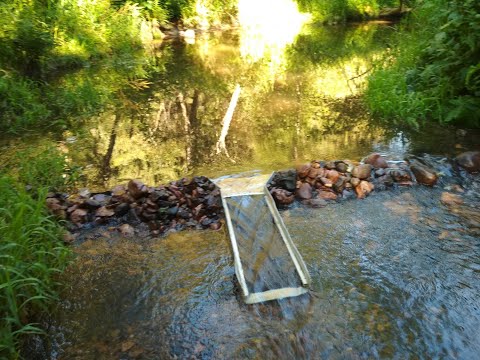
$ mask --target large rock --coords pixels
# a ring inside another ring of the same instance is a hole
[[[76,209],[70,214],[70,218],[71,222],[78,226],[79,226],[85,222],[86,222],[87,211],[83,209]]]
[[[270,192],[277,205],[286,206],[291,204],[294,200],[294,194],[289,191],[283,189],[275,188],[270,191]]]
[[[337,199],[337,195],[335,193],[327,191],[319,191],[318,194],[318,198],[325,200],[335,200]]]
[[[355,191],[359,199],[362,199],[369,195],[374,189],[374,185],[371,183],[367,181],[362,180],[356,188],[355,186]]]
[[[388,168],[388,164],[386,159],[384,157],[377,153],[373,153],[369,155],[363,160],[365,164],[369,164],[373,166],[375,168]]]
[[[480,172],[480,151],[469,151],[461,154],[456,157],[455,159],[458,165],[462,167],[471,173]]]
[[[329,170],[326,174],[326,178],[328,179],[333,183],[331,184],[336,183],[340,176],[340,174],[335,170]]]
[[[402,169],[394,169],[390,171],[389,170],[388,175],[390,175],[395,182],[406,182],[411,181],[411,177],[409,173],[406,171]]]
[[[301,200],[308,200],[312,198],[312,187],[310,184],[306,183],[302,183],[298,189],[296,191],[296,196]]]
[[[358,178],[362,180],[369,178],[371,174],[372,168],[373,168],[372,165],[368,164],[363,164],[356,166],[352,171],[352,176]]]
[[[148,189],[146,185],[142,182],[139,180],[133,179],[135,180],[131,180],[128,184],[128,189],[129,193],[134,199],[138,199],[144,196],[148,193]]]
[[[306,178],[311,168],[311,164],[304,164],[302,165],[297,166],[296,171],[297,169],[297,174],[300,179]]]
[[[292,170],[287,170],[289,171],[280,171],[275,173],[272,179],[271,184],[272,187],[279,187],[283,189],[285,189],[289,191],[295,191],[296,185],[296,171]]]
[[[418,183],[420,183],[426,185],[431,186],[435,185],[438,179],[438,177],[434,171],[418,161],[414,160],[413,159],[410,163],[410,168],[416,179]]]

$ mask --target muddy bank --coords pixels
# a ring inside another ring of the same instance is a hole
[[[147,186],[139,180],[131,180],[127,185],[119,185],[108,191],[100,193],[91,193],[85,188],[74,194],[50,193],[46,200],[49,211],[58,218],[67,221],[68,232],[65,237],[65,242],[73,242],[78,234],[87,232],[97,227],[107,228],[108,231],[117,231],[128,237],[140,231],[155,236],[162,236],[170,233],[188,229],[200,230],[204,229],[219,230],[225,221],[221,202],[219,189],[209,178],[198,176],[191,179],[183,179],[157,186]],[[417,185],[434,186],[443,178],[458,174],[457,179],[462,179],[469,173],[480,172],[480,152],[465,152],[453,160],[410,156],[403,161],[391,161],[377,153],[370,154],[360,162],[347,160],[325,161],[316,160],[293,169],[274,173],[268,187],[277,205],[282,208],[291,205],[296,201],[311,207],[325,207],[328,203],[349,199],[362,199],[368,196],[374,191],[380,191],[392,188]],[[446,194],[442,202],[456,204],[455,197]],[[453,186],[458,190],[463,188],[457,181]]]

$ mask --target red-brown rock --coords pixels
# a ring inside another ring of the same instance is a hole
[[[310,184],[306,183],[302,183],[298,189],[296,191],[296,196],[301,200],[308,200],[312,198],[312,187]]]
[[[443,192],[441,195],[441,200],[442,204],[450,206],[455,205],[459,205],[463,204],[463,199],[458,195],[447,192]]]
[[[305,164],[298,166],[296,170],[297,170],[297,174],[299,178],[303,179],[303,178],[307,177],[308,174],[311,168],[311,164]]]
[[[425,165],[419,162],[420,161],[413,160],[411,163],[410,168],[416,179],[418,183],[420,183],[426,185],[431,186],[435,185],[438,179],[438,178],[435,172],[431,169],[430,169]]]
[[[372,165],[368,164],[363,164],[356,166],[352,171],[352,176],[358,178],[362,180],[369,178],[371,174],[372,168],[373,168]]]
[[[277,188],[273,188],[270,192],[277,205],[284,205],[282,206],[290,205],[294,200],[294,194],[289,191],[283,189]]]
[[[326,174],[326,178],[328,179],[333,183],[337,182],[340,176],[339,172],[335,170],[329,170]]]
[[[367,181],[362,180],[356,188],[355,186],[355,191],[359,199],[362,199],[369,195],[373,190],[374,189],[374,185]]]
[[[128,184],[128,189],[129,193],[134,199],[138,199],[144,196],[148,193],[148,188],[144,183],[139,180],[135,179],[132,179]]]
[[[337,199],[337,195],[335,193],[327,191],[319,191],[318,194],[318,198],[326,200],[335,200]]]
[[[389,168],[388,163],[386,159],[384,157],[377,153],[373,153],[369,155],[363,160],[365,164],[369,164],[373,166],[375,168]]]
[[[96,210],[95,215],[98,217],[110,217],[114,215],[115,213],[116,212],[112,209],[106,208],[104,205]]]

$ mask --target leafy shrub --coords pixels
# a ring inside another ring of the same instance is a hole
[[[375,72],[370,78],[366,99],[372,111],[386,118],[405,120],[409,123],[416,124],[418,120],[430,119],[445,123],[454,123],[469,126],[480,126],[480,3],[474,0],[458,1],[435,0],[428,2],[424,2],[407,24],[411,31],[409,36],[401,35],[398,40],[398,49],[396,56]]]

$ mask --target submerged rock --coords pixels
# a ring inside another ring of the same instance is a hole
[[[425,185],[432,186],[436,184],[438,177],[434,171],[425,165],[420,162],[416,160],[410,160],[410,168],[415,177],[417,182]]]
[[[472,173],[480,172],[480,151],[469,151],[461,154],[456,157],[455,160],[459,166],[460,166],[469,172]]]
[[[135,233],[134,227],[129,224],[122,224],[122,225],[118,227],[118,229],[122,235],[126,237],[130,237],[134,235]]]
[[[442,204],[450,206],[455,205],[460,205],[464,202],[461,196],[447,192],[443,192],[441,195],[441,199],[440,200]]]
[[[328,205],[327,201],[321,198],[317,198],[315,199],[311,199],[309,205],[314,208],[319,208],[324,207]]]

